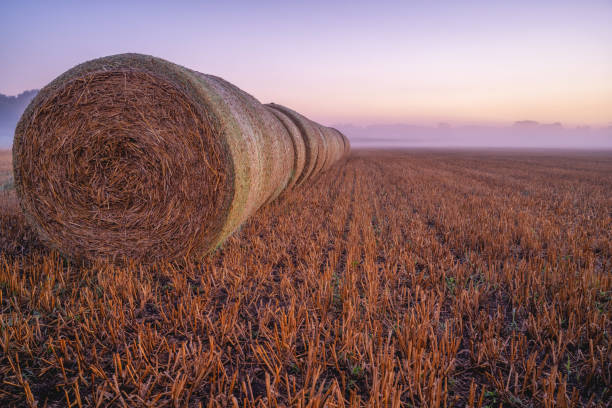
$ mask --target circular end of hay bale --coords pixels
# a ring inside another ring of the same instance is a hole
[[[48,244],[74,260],[104,258],[117,262],[126,258],[151,260],[198,256],[206,252],[223,225],[233,193],[233,162],[222,139],[218,134],[213,115],[207,115],[202,106],[177,78],[176,71],[170,75],[139,67],[103,66],[92,61],[89,68],[84,64],[69,71],[42,90],[23,116],[17,128],[14,146],[15,185],[26,217]]]

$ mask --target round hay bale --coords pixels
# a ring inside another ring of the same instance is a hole
[[[343,157],[349,154],[350,150],[350,143],[347,137],[342,133],[338,130],[334,128],[329,128],[333,131],[338,135],[342,142],[343,150],[343,152],[342,157]]]
[[[335,158],[337,148],[335,142],[335,136],[331,133],[327,127],[321,127],[319,128],[323,138],[326,142],[327,146],[327,151],[325,163],[324,170],[328,170],[336,161],[336,156]]]
[[[345,156],[344,142],[341,134],[337,133],[332,129],[332,131],[335,135],[338,148],[338,151],[337,160],[339,160],[344,156]]]
[[[13,162],[17,194],[26,218],[46,243],[71,259],[80,260],[102,258],[115,262],[133,259],[146,261],[199,258],[218,246],[261,206],[277,197],[287,186],[306,180],[306,161],[314,171],[323,137],[314,135],[315,126],[298,114],[266,108],[250,95],[218,77],[203,74],[154,57],[137,54],[123,54],[98,59],[81,64],[63,74],[41,90],[28,107],[17,125],[13,147]],[[298,141],[298,132],[302,135],[303,149]],[[292,119],[279,119],[281,113]],[[302,131],[296,121],[302,124],[307,131]]]
[[[300,177],[296,183],[298,185],[317,174],[321,167],[321,160],[319,157],[319,150],[323,154],[321,137],[313,122],[302,115],[286,107],[273,103],[267,104],[267,106],[280,111],[290,118],[300,131],[305,147],[305,159],[304,170]]]
[[[330,128],[325,128],[327,135],[328,139],[332,140],[333,151],[332,154],[332,161],[337,162],[344,154],[344,146],[342,140],[340,136],[334,129]]]
[[[289,117],[280,110],[275,109],[267,105],[264,106],[284,125],[288,133],[291,137],[294,153],[294,163],[290,179],[286,188],[292,188],[300,177],[304,170],[306,150],[303,138],[299,129]]]
[[[224,99],[232,109],[233,118],[246,118],[253,125],[246,127],[247,130],[257,134],[258,146],[260,153],[258,160],[264,174],[261,178],[262,186],[257,190],[261,192],[253,199],[262,198],[262,202],[255,201],[253,204],[258,207],[278,197],[288,184],[294,164],[294,151],[290,136],[285,126],[268,109],[252,96],[241,90],[232,84],[218,77],[197,73],[204,82],[209,83]]]
[[[330,160],[330,150],[329,142],[326,136],[323,131],[322,127],[318,125],[313,123],[313,126],[319,136],[321,145],[316,168],[317,168],[316,173],[317,175],[329,168]]]

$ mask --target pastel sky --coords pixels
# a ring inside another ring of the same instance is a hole
[[[305,1],[183,2],[158,1],[17,1],[0,4],[0,92],[9,95],[40,87],[74,65],[96,57],[125,52],[137,52],[155,55],[206,73],[218,74],[263,101],[283,103],[323,123],[435,123],[442,121],[453,123],[503,124],[525,119],[574,125],[608,125],[612,123],[612,1],[583,0],[567,1],[383,1],[361,2]]]

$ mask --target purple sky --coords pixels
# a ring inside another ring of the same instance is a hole
[[[0,92],[13,95],[27,89],[40,88],[62,72],[83,61],[114,53],[137,52],[155,55],[203,72],[219,75],[265,102],[281,102],[323,123],[349,123],[359,125],[387,123],[435,124],[442,121],[458,124],[508,124],[525,119],[569,125],[609,126],[612,122],[612,1],[524,1],[502,2],[483,1],[319,2],[224,2],[205,4],[201,2],[114,1],[94,2],[72,1],[20,1],[0,4]]]

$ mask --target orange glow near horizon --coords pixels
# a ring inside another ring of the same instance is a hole
[[[561,122],[566,125],[608,126],[612,124],[612,51],[608,62],[604,54],[576,61],[560,49],[548,50],[548,54],[536,59],[535,51],[526,51],[509,43],[504,50],[522,61],[511,63],[509,58],[484,60],[474,53],[459,61],[456,55],[441,56],[424,53],[417,58],[411,55],[395,56],[392,64],[383,67],[367,64],[351,70],[348,63],[322,73],[314,68],[311,79],[300,84],[291,83],[291,78],[280,78],[288,82],[280,86],[257,89],[258,97],[276,99],[322,120],[334,123],[350,122],[355,124],[412,122],[435,123],[441,121],[456,123],[494,123],[503,124],[528,119],[544,123]],[[295,91],[288,95],[284,92],[288,87]]]

